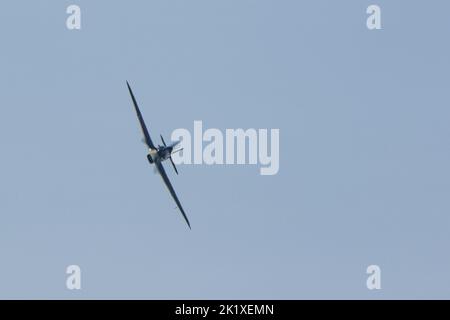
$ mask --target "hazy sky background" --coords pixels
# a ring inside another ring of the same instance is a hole
[[[449,18],[449,1],[274,1],[257,0],[197,1],[41,1],[2,1],[0,15],[0,298],[169,298],[203,299],[397,298],[450,298],[450,189]],[[179,177],[166,163],[166,169],[193,226],[190,232],[161,180],[149,166],[125,80],[131,83],[155,141],[161,132],[167,138],[175,128],[193,129],[193,120],[202,120],[205,128],[280,128],[280,170],[277,176],[260,176],[258,166],[179,166]],[[369,31],[366,27],[366,7],[374,2],[382,7],[382,31]],[[82,267],[82,291],[67,291],[65,268],[72,263]],[[366,287],[366,267],[374,263],[382,268],[382,290],[370,292]],[[66,7],[71,4],[81,5],[82,31],[66,30]]]

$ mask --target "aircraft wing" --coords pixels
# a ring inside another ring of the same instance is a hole
[[[173,188],[162,164],[161,161],[155,161],[155,165],[165,184],[169,190],[172,196],[181,212],[189,227],[190,228],[191,228],[190,223],[187,217],[175,192]]]
[[[127,80],[127,84],[129,92],[133,101],[133,102],[138,119],[145,139],[145,142],[149,148],[154,149],[156,149],[153,143],[149,134],[146,126],[139,108],[133,93]]]

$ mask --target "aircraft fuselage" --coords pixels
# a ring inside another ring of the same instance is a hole
[[[170,156],[173,150],[173,147],[171,146],[167,146],[169,147],[160,147],[157,152],[159,158],[163,161],[169,159]]]
[[[173,144],[168,146],[160,146],[159,145],[157,149],[149,149],[149,152],[147,156],[149,163],[153,164],[157,158],[159,161],[163,161],[169,159],[172,153],[174,148],[178,143],[179,142],[177,142]]]

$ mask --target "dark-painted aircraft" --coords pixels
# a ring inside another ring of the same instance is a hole
[[[167,146],[161,134],[160,135],[163,145],[155,146],[149,134],[141,113],[133,93],[127,80],[127,86],[132,99],[137,116],[144,136],[143,141],[147,145],[149,152],[148,150],[147,158],[150,164],[154,164],[157,171],[159,173],[181,212],[190,229],[191,228],[190,223],[175,192],[173,188],[162,164],[163,161],[169,159],[176,173],[179,174],[172,158],[172,154],[176,152],[181,151],[181,149],[174,151],[175,147],[179,144],[179,141],[173,143]]]

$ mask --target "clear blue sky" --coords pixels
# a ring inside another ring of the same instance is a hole
[[[450,298],[450,239],[449,56],[450,4],[446,1],[275,1],[257,0],[197,1],[3,1],[0,13],[0,298],[289,298]],[[175,128],[192,128],[194,120],[202,120],[206,128],[280,128],[280,170],[277,176],[260,176],[258,166],[179,166],[179,177],[166,167],[193,226],[189,232],[165,187],[149,165],[124,80],[130,80],[154,139],[161,133],[168,138]],[[82,31],[68,31],[65,25],[66,7],[75,2],[82,10]],[[369,31],[366,27],[366,7],[374,2],[382,7],[382,31]],[[82,268],[82,291],[67,291],[65,268],[72,263]],[[366,266],[377,263],[382,269],[382,291],[369,291],[366,287]]]

